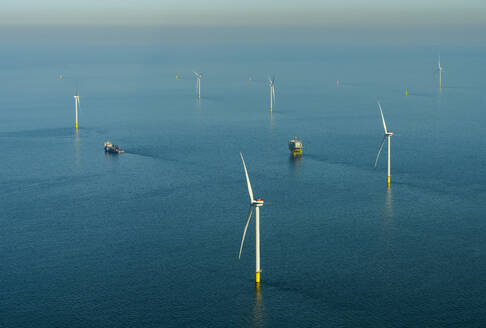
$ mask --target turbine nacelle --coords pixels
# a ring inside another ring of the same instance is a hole
[[[271,77],[268,78],[269,84],[270,87],[274,87],[275,83],[275,77],[273,77],[269,78]]]
[[[263,206],[264,202],[264,200],[262,199],[257,199],[253,201],[250,204],[250,206],[255,206],[259,207]]]

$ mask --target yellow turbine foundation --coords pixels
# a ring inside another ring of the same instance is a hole
[[[255,281],[258,285],[260,282],[260,272],[256,272],[255,279]]]
[[[75,127],[77,130],[78,128],[78,124],[76,122]]]
[[[387,185],[390,186],[390,176],[388,176],[387,179]]]

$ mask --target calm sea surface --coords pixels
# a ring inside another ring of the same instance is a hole
[[[5,47],[0,53],[0,327],[316,327],[484,327],[486,320],[486,101],[486,48],[369,47],[253,46],[225,47]],[[236,259],[249,203],[239,152],[244,153],[255,195],[266,199],[261,212],[262,248],[262,289],[258,292],[254,288],[255,236],[253,223],[250,227],[241,260]],[[383,133],[376,101],[380,99],[387,123],[395,135],[392,139],[392,187],[386,188],[386,155],[374,170],[373,164]],[[298,161],[290,159],[286,141],[296,134],[304,141],[304,157]],[[269,112],[268,75],[275,75],[277,99],[272,116]],[[119,156],[106,156],[102,146],[106,139],[120,145],[127,152]],[[79,133],[74,132],[74,92],[78,84],[80,97]],[[195,100],[195,81],[192,70],[204,72],[201,102]],[[439,50],[445,71],[445,88],[439,91],[436,70]]]

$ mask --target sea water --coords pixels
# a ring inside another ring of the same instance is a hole
[[[481,327],[486,319],[486,223],[485,82],[486,52],[485,48],[281,46],[155,46],[130,47],[112,46],[58,48],[33,46],[5,48],[0,57],[0,226],[1,272],[0,327],[285,327],[411,327]],[[255,289],[255,224],[251,222],[240,261],[237,257],[249,204],[240,153],[244,154],[255,196],[266,201],[261,210],[261,248],[262,282],[259,291]],[[372,168],[384,133],[376,101],[381,102],[388,129],[395,133],[391,140],[391,188],[386,187],[386,146],[376,168]],[[304,148],[302,159],[290,158],[287,143],[294,135],[302,139]],[[268,76],[275,76],[276,100],[272,114],[269,109]],[[103,142],[110,140],[127,152],[117,156],[104,154]],[[74,95],[77,88],[80,96],[79,131],[74,130]],[[438,89],[437,58],[439,50],[445,71],[442,90]],[[203,73],[200,102],[196,98],[194,70]]]

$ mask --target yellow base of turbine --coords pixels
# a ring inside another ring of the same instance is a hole
[[[262,272],[256,272],[255,275],[255,281],[258,285],[260,282],[260,273]]]
[[[272,106],[270,109],[270,112],[272,112]]]
[[[405,92],[405,96],[408,96],[408,91],[406,90]]]
[[[75,124],[75,129],[78,129],[78,124]]]
[[[388,176],[387,179],[387,185],[389,188],[390,184],[390,176]]]

